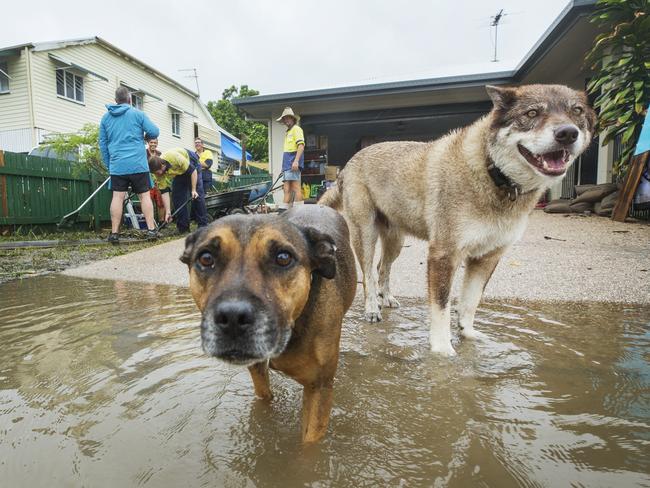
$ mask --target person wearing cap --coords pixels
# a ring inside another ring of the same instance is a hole
[[[196,153],[199,157],[199,161],[201,166],[201,173],[204,191],[207,192],[211,190],[213,184],[211,168],[213,164],[213,152],[205,148],[202,139],[197,137],[194,141],[194,144]]]
[[[190,222],[188,208],[183,206],[191,196],[196,213],[198,226],[202,227],[207,225],[207,214],[198,158],[194,152],[181,148],[173,148],[149,159],[149,171],[154,174],[158,188],[160,189],[165,210],[165,221],[171,221],[171,202],[178,212],[176,216],[176,223],[179,233],[187,233],[190,229]]]
[[[279,208],[286,209],[292,200],[292,192],[293,194],[294,202],[302,202],[301,179],[301,171],[304,166],[304,151],[305,143],[303,131],[298,125],[298,117],[290,107],[286,107],[277,121],[281,122],[287,126],[287,130],[284,141],[282,168],[283,174],[283,186],[284,196],[283,203]]]

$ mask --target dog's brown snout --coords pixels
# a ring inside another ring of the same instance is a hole
[[[255,320],[255,310],[253,306],[249,301],[238,299],[228,299],[217,304],[214,311],[214,323],[218,328],[236,333],[242,329],[252,326]]]
[[[558,143],[566,145],[574,143],[577,139],[579,134],[578,128],[573,125],[564,125],[557,127],[554,131],[554,137]]]

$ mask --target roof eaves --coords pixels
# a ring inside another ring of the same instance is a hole
[[[20,50],[26,48],[33,48],[35,44],[29,43],[22,43],[24,44],[19,44],[17,45],[4,47],[0,48],[0,52],[11,51]]]
[[[435,89],[443,89],[452,86],[456,87],[471,86],[488,83],[501,84],[509,82],[513,78],[515,71],[497,72],[444,77],[374,84],[358,85],[334,88],[258,96],[234,99],[233,103],[243,108],[247,105],[258,105],[272,103],[280,101],[304,101],[317,98],[324,100],[339,98],[352,98],[361,96],[393,94],[405,91],[411,92]]]

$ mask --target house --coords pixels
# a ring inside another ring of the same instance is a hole
[[[594,10],[595,0],[572,0],[514,70],[466,75],[339,87],[289,93],[263,95],[239,99],[233,102],[251,118],[267,122],[269,126],[269,152],[271,171],[276,177],[281,169],[283,140],[286,128],[276,121],[285,106],[290,106],[302,117],[301,123],[306,135],[306,161],[343,166],[357,150],[371,143],[389,140],[431,140],[455,128],[469,124],[490,110],[491,104],[484,85],[497,85],[543,83],[559,83],[583,90],[591,73],[585,70],[584,56],[593,45],[597,32],[587,16]],[[591,148],[573,165],[562,183],[552,189],[552,196],[570,196],[576,183],[611,182],[614,143],[602,148],[595,140]],[[319,175],[304,175],[307,182],[319,181]]]
[[[196,93],[169,77],[99,37],[19,45],[0,49],[0,149],[15,152],[27,152],[44,141],[48,134],[77,132],[85,123],[98,123],[106,111],[105,104],[113,102],[116,88],[123,85],[131,90],[133,106],[144,111],[161,130],[159,144],[162,149],[178,146],[193,148],[193,139],[198,136],[205,140],[205,146],[221,154],[222,138],[226,140],[229,150],[233,144],[238,148],[239,140],[218,126]]]

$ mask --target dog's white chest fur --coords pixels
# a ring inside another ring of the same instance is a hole
[[[487,220],[478,220],[470,218],[466,219],[460,227],[461,231],[460,247],[467,256],[474,257],[480,257],[498,248],[507,247],[520,239],[524,232],[527,224],[528,216],[526,215],[516,218],[494,218]]]

